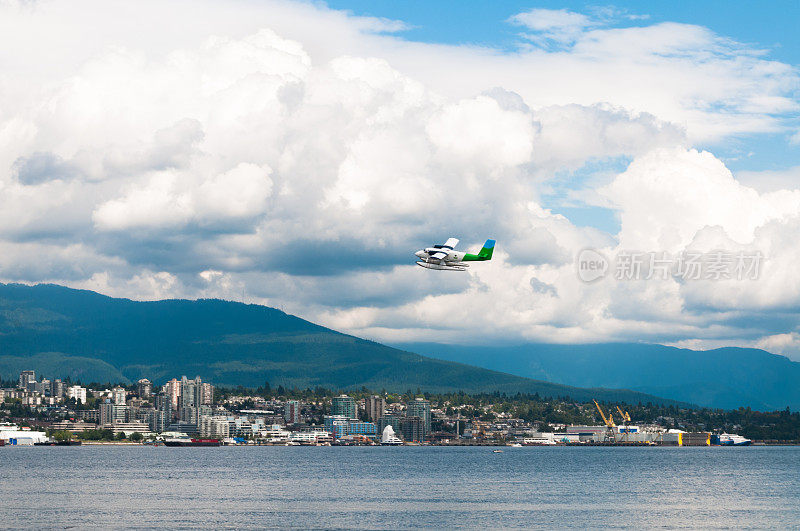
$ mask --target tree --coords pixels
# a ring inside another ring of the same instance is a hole
[[[141,442],[143,439],[142,433],[135,432],[131,434],[130,439],[133,442]]]

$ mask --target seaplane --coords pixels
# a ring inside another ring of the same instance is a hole
[[[490,239],[485,242],[482,248],[477,254],[473,254],[462,251],[457,251],[453,248],[458,245],[459,240],[455,238],[449,238],[444,244],[440,244],[417,251],[414,255],[421,259],[416,262],[417,265],[429,269],[456,271],[465,271],[470,265],[464,262],[479,261],[486,261],[491,260],[495,244],[495,240]]]

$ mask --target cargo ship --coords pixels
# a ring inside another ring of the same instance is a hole
[[[165,439],[163,442],[165,446],[176,447],[203,447],[220,446],[222,445],[222,441],[218,439],[207,439],[191,438],[187,437],[177,437]]]

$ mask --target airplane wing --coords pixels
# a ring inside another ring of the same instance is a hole
[[[443,247],[447,247],[451,249],[454,249],[457,244],[458,246],[459,240],[455,238],[450,237],[443,245]]]
[[[444,259],[447,255],[447,253],[442,251],[438,251],[429,255],[431,259],[434,259],[439,260]]]

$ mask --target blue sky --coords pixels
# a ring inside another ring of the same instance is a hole
[[[718,33],[746,43],[755,43],[770,50],[770,55],[778,60],[795,64],[800,63],[800,32],[796,29],[800,15],[800,3],[792,0],[778,0],[763,3],[739,0],[650,2],[623,2],[603,3],[538,1],[534,2],[502,1],[504,2],[443,0],[437,1],[411,0],[402,1],[380,0],[332,0],[325,3],[335,9],[349,10],[357,15],[381,17],[404,21],[412,27],[402,34],[410,40],[454,44],[472,44],[514,50],[519,41],[517,37],[518,29],[506,23],[509,17],[532,8],[565,9],[583,13],[605,8],[615,9],[629,15],[646,17],[639,20],[620,21],[616,26],[645,25],[661,22],[675,22],[705,26]]]
[[[770,59],[800,66],[800,1],[780,0],[768,2],[728,1],[621,2],[603,3],[539,1],[535,2],[503,1],[447,1],[333,0],[326,3],[332,8],[350,11],[357,15],[380,17],[406,22],[410,28],[397,35],[409,40],[431,43],[484,46],[511,52],[519,49],[521,28],[507,22],[513,15],[534,8],[563,9],[590,14],[607,10],[615,13],[607,27],[647,26],[663,22],[676,22],[706,27],[718,34],[763,50]],[[722,144],[699,146],[713,148],[732,170],[778,170],[800,165],[800,145],[787,145],[784,134],[767,135],[761,134],[729,138]],[[800,117],[795,117],[794,123],[800,130]]]

